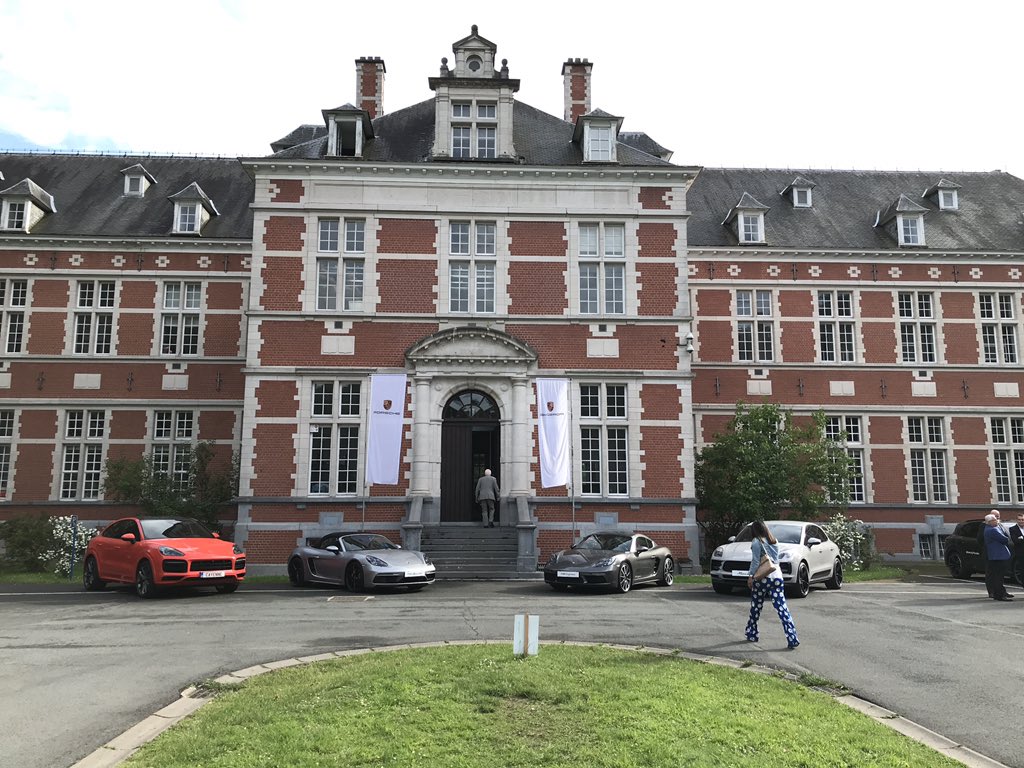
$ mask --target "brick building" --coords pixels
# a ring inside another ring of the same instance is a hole
[[[738,402],[776,401],[801,413],[824,409],[857,463],[852,514],[873,524],[880,550],[896,557],[935,556],[952,525],[994,504],[1018,505],[1024,492],[1024,412],[1019,405],[1023,182],[1003,173],[948,174],[705,169],[671,163],[671,153],[643,133],[622,131],[623,119],[591,105],[591,62],[574,58],[563,63],[564,115],[554,117],[516,100],[519,81],[475,27],[428,81],[431,98],[386,115],[383,108],[384,61],[357,59],[355,99],[272,144],[273,155],[238,159],[0,154],[0,345],[0,513],[75,511],[82,519],[104,521],[124,512],[103,499],[100,470],[108,457],[154,455],[173,473],[197,440],[212,440],[224,458],[234,450],[242,461],[235,538],[245,546],[252,571],[279,570],[297,541],[332,530],[371,528],[415,546],[444,530],[478,531],[472,485],[487,466],[503,488],[499,518],[515,552],[512,570],[529,571],[574,535],[599,527],[633,528],[671,546],[680,560],[698,558],[692,457],[726,422]],[[371,375],[407,375],[399,482],[365,483]],[[570,379],[573,484],[542,489],[537,454],[536,378]]]

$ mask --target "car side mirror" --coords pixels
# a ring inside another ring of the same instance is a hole
[[[820,539],[815,537],[811,537],[807,539],[807,547],[813,547],[822,543]]]
[[[639,555],[649,551],[650,548],[646,546],[642,545],[638,546],[636,550],[636,554]]]
[[[735,535],[729,537],[728,540],[729,543],[732,543],[736,541],[736,537]]]
[[[131,533],[126,533],[120,536],[121,540],[134,544],[137,540],[135,534]]]
[[[214,538],[220,539],[220,534],[216,532],[212,532],[213,539]]]
[[[336,554],[340,552],[339,546],[331,545],[327,547],[326,546],[326,550],[332,552]]]

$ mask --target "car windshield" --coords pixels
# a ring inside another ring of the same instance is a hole
[[[207,528],[197,521],[192,519],[142,519],[141,522],[144,538],[148,540],[159,539],[200,538],[217,538]]]
[[[593,550],[607,550],[619,552],[625,552],[629,551],[632,536],[620,534],[593,534],[586,537],[575,546],[576,549]]]
[[[801,543],[801,537],[803,526],[797,523],[769,523],[768,528],[779,543],[792,544],[797,544]],[[734,541],[741,542],[748,542],[752,540],[752,526],[748,524],[739,532]]]
[[[388,550],[399,549],[399,547],[383,536],[375,535],[350,535],[342,539],[346,551],[379,550]]]

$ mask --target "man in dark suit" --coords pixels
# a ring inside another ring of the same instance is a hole
[[[1003,582],[1011,554],[1009,546],[1010,540],[1008,535],[1001,525],[998,517],[991,513],[985,516],[984,536],[987,556],[986,569],[986,584],[990,597],[998,601],[1006,601],[1014,599],[1006,590]]]
[[[1008,531],[1013,549],[1015,554],[1014,573],[1014,577],[1016,581],[1020,586],[1024,587],[1024,511],[1017,514],[1017,522],[1009,527]]]

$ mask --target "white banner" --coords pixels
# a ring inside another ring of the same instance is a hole
[[[565,379],[536,379],[538,424],[539,454],[542,487],[569,486],[571,481],[570,469],[569,398],[569,381]]]
[[[388,484],[393,485],[398,483],[407,378],[405,374],[384,374],[371,376],[366,473],[366,484]]]

